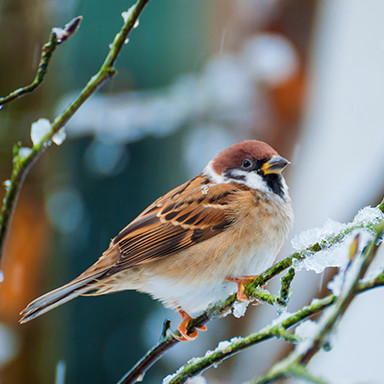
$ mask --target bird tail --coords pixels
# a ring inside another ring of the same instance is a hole
[[[81,276],[65,285],[54,290],[34,300],[20,313],[22,316],[18,323],[23,324],[77,297],[91,290],[95,289],[95,283],[99,283],[98,278],[107,271],[103,270],[83,278]]]

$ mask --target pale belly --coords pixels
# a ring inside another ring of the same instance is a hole
[[[183,270],[178,273],[159,273],[159,268],[149,269],[144,272],[146,283],[142,290],[150,294],[155,298],[163,302],[166,307],[173,308],[181,307],[190,314],[196,314],[204,310],[210,305],[225,299],[237,291],[237,283],[224,281],[228,277],[241,277],[260,274],[272,265],[280,248],[280,244],[273,247],[269,244],[265,246],[256,245],[252,247],[236,246],[230,247],[226,255],[221,255],[220,259],[209,256],[215,253],[207,249],[205,259],[188,266],[188,255],[183,255],[184,262]]]

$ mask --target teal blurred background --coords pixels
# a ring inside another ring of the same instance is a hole
[[[331,15],[340,10],[313,0],[280,1],[276,0],[151,0],[140,18],[140,25],[133,30],[117,61],[118,75],[100,89],[67,125],[67,140],[59,147],[51,147],[28,175],[17,205],[2,266],[4,278],[0,291],[0,381],[6,383],[115,383],[159,338],[164,318],[171,318],[175,328],[179,318],[144,294],[125,292],[99,297],[81,297],[24,326],[17,325],[18,313],[32,299],[71,280],[95,261],[118,232],[156,198],[200,171],[207,161],[228,145],[246,138],[265,140],[294,163],[287,176],[297,211],[297,231],[320,223],[333,212],[338,220],[348,220],[361,205],[377,202],[384,187],[372,174],[363,184],[368,187],[360,194],[355,190],[345,211],[329,206],[329,211],[320,205],[326,198],[324,180],[331,176],[320,173],[331,167],[321,166],[344,149],[348,152],[364,139],[358,137],[353,143],[348,136],[353,130],[353,122],[328,121],[317,131],[326,116],[332,116],[321,101],[343,102],[353,96],[349,88],[343,88],[336,101],[332,99],[337,84],[330,82],[327,94],[322,68],[342,68],[342,59],[325,50],[338,42],[339,32]],[[29,135],[31,123],[42,117],[53,120],[98,70],[108,51],[108,46],[122,25],[121,13],[132,5],[133,1],[69,0],[0,0],[0,96],[31,81],[38,65],[41,46],[46,42],[52,27],[64,25],[72,18],[81,14],[84,19],[77,34],[57,49],[43,85],[32,94],[5,106],[0,113],[0,177],[5,181],[11,173],[11,146],[20,139],[25,147],[31,145]],[[208,325],[209,331],[193,343],[179,345],[146,375],[144,383],[157,383],[191,357],[203,354],[220,340],[246,333],[259,326],[255,319],[265,319],[258,308],[249,308],[250,315],[241,319],[230,317]],[[206,375],[211,383],[233,383],[250,379],[287,351],[279,344],[271,344],[274,351],[231,360]],[[338,137],[325,137],[324,142],[338,144],[334,152],[322,143],[322,132],[336,132],[336,127],[350,127]],[[382,143],[365,158],[382,165]],[[382,115],[378,115],[374,122],[376,139],[383,125]],[[371,90],[367,90],[367,105],[380,98]],[[338,202],[335,179],[329,200]],[[315,202],[319,205],[317,212],[307,217]],[[319,147],[320,155],[313,161],[312,153]],[[356,101],[364,116],[366,106]],[[384,38],[381,28],[376,39]],[[366,25],[380,25],[376,23],[365,20]],[[315,163],[321,168],[312,172]]]

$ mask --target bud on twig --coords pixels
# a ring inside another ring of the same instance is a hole
[[[79,27],[81,22],[83,18],[82,16],[78,16],[73,19],[62,28],[56,27],[52,28],[52,32],[56,35],[58,45],[65,41],[75,33]]]

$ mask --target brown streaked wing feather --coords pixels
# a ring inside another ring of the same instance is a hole
[[[129,235],[129,237],[133,237],[133,231],[140,230],[142,226],[146,226],[147,221],[148,219],[147,215],[153,213],[156,215],[160,207],[169,201],[173,199],[177,199],[183,192],[195,189],[204,184],[208,184],[209,180],[208,178],[198,176],[175,188],[155,201],[149,206],[135,219],[122,230],[119,233],[111,242],[110,246],[118,243],[122,239]]]
[[[121,254],[119,259],[108,274],[112,274],[127,268],[174,254],[197,243],[210,238],[226,229],[234,220],[231,204],[233,196],[245,189],[238,184],[231,183],[225,184],[208,184],[205,177],[199,176],[173,190],[156,201],[122,231],[112,242],[112,246],[119,248]]]

